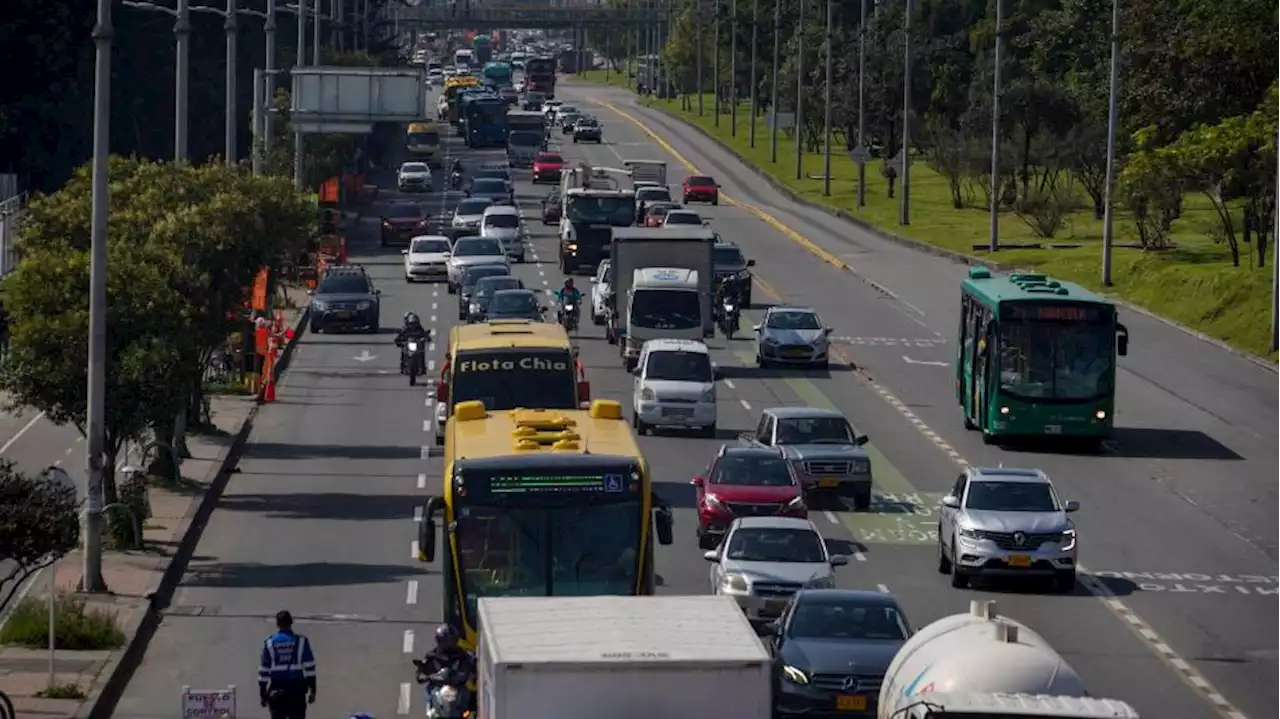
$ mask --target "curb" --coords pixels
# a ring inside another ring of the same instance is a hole
[[[773,178],[764,170],[703,128],[689,122],[664,108],[636,103],[638,107],[659,113],[697,132],[731,155],[779,194],[799,204],[848,222],[884,240],[907,248],[936,256],[964,265],[980,265],[1000,271],[1016,271],[1019,267],[938,247],[884,230],[846,211],[816,202],[798,194]],[[1103,292],[1099,292],[1117,305],[1154,320],[1235,355],[1273,373],[1280,373],[1280,364],[1274,364],[1263,358],[1232,346],[1225,342],[1179,322],[1157,314],[1147,309]],[[852,273],[848,266],[840,268]]]
[[[123,630],[130,638],[123,650],[118,652],[107,662],[99,676],[107,678],[90,691],[89,696],[80,706],[74,719],[110,719],[161,623],[164,611],[170,604],[211,515],[221,498],[247,443],[258,413],[264,402],[259,398],[243,421],[239,431],[217,468],[214,478],[198,503],[189,508],[182,521],[178,548],[154,589],[146,595],[150,601],[144,613]],[[283,373],[302,334],[301,330],[309,316],[310,309],[306,308],[296,322],[294,339],[287,343],[282,353],[278,371]]]

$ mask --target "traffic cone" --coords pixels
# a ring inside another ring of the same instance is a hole
[[[276,399],[275,385],[274,378],[268,376],[265,386],[263,400],[266,403],[274,402]]]

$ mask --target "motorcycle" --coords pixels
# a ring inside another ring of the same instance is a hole
[[[401,372],[408,375],[410,386],[414,386],[419,375],[425,374],[423,339],[412,338],[402,343]]]
[[[740,327],[740,323],[741,311],[736,297],[731,295],[726,297],[722,301],[720,311],[720,322],[722,331],[726,338],[731,340]]]
[[[469,695],[465,680],[447,666],[429,675],[425,673],[426,666],[424,660],[414,659],[413,662],[417,670],[416,680],[424,686],[426,716],[430,719],[467,719],[472,715],[468,707]]]
[[[579,318],[579,309],[577,305],[573,303],[567,303],[561,306],[559,314],[559,321],[568,333],[576,332],[578,328]]]
[[[463,181],[463,175],[459,170],[454,170],[450,176],[450,186],[452,190],[459,191],[462,189]]]

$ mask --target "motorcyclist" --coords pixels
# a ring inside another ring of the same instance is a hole
[[[409,340],[431,341],[433,336],[431,330],[423,327],[418,316],[412,312],[405,312],[403,325],[395,337],[395,345],[403,349]],[[402,374],[406,368],[405,362],[406,356],[402,351],[400,365]]]
[[[450,625],[441,625],[435,631],[435,645],[422,659],[414,661],[417,671],[417,681],[425,684],[432,675],[443,669],[448,669],[452,675],[451,683],[461,689],[477,676],[476,669],[476,660],[473,654],[459,646],[459,633]]]
[[[557,292],[557,297],[560,307],[560,313],[562,317],[568,305],[573,305],[576,309],[581,307],[583,295],[574,285],[574,280],[571,278],[566,278],[563,284]]]
[[[453,162],[450,169],[450,181],[455,189],[461,187],[463,180],[464,170],[460,158],[454,158]]]
[[[725,315],[725,303],[732,303],[736,307],[738,302],[737,297],[737,292],[728,286],[727,282],[722,280],[716,282],[715,289],[715,294],[714,311],[717,317],[724,323],[728,323],[731,319]]]

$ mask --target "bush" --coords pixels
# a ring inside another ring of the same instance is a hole
[[[118,626],[115,613],[105,609],[87,609],[84,599],[63,592],[55,598],[55,648],[66,650],[94,650],[117,649],[125,643],[125,636]],[[48,606],[46,598],[27,597],[17,605],[0,633],[0,643],[36,649],[48,647]]]
[[[1064,229],[1071,215],[1083,207],[1080,198],[1069,191],[1057,189],[1047,189],[1034,192],[1030,197],[1016,203],[1015,210],[1017,214],[1028,226],[1037,237],[1051,239]]]

